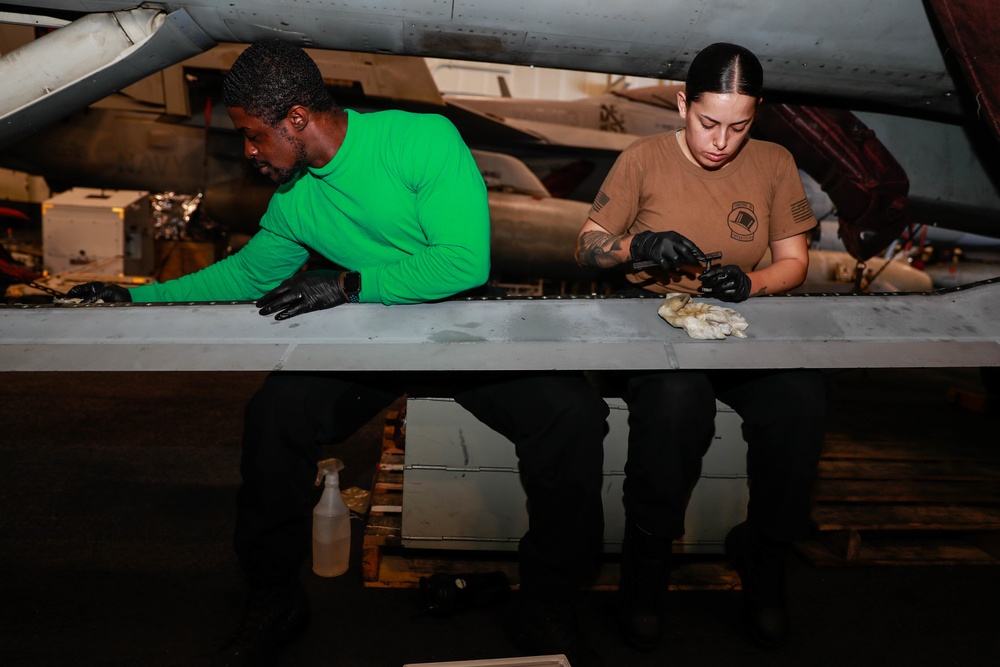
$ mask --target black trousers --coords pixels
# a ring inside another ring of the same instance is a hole
[[[713,438],[717,399],[733,408],[742,417],[744,437],[748,443],[747,468],[750,485],[748,521],[762,536],[785,543],[802,536],[810,530],[810,497],[824,436],[827,380],[821,372],[808,370],[766,371],[735,370],[731,371],[676,371],[627,374],[624,379],[623,396],[629,407],[629,437],[624,496],[626,519],[654,536],[670,541],[684,535],[684,517],[689,498],[701,472],[702,459]]]
[[[310,549],[313,487],[321,445],[343,441],[416,383],[446,387],[458,403],[514,443],[529,507],[529,526],[519,545],[521,589],[555,599],[573,595],[598,562],[603,534],[602,485],[603,445],[608,407],[582,374],[477,374],[323,373],[276,372],[269,375],[246,408],[241,471],[243,481],[237,499],[238,510],[234,544],[241,567],[252,586],[279,585],[295,580]]]

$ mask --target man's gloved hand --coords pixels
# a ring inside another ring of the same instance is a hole
[[[111,303],[115,302],[120,303],[132,302],[132,300],[129,290],[118,285],[114,284],[106,284],[102,282],[89,282],[72,287],[67,293],[67,298],[78,298],[82,299],[82,303],[93,303],[99,300],[104,302]]]
[[[704,294],[712,296],[726,302],[738,303],[747,299],[751,289],[751,281],[747,274],[737,265],[726,265],[719,267],[714,267],[705,271],[699,278],[702,284],[698,291]]]
[[[260,308],[259,314],[265,316],[277,312],[275,320],[284,320],[303,313],[335,307],[349,300],[340,285],[340,271],[318,270],[299,273],[288,279],[256,301],[255,305]]]
[[[685,266],[701,265],[706,259],[704,253],[691,241],[679,233],[671,231],[659,232],[645,231],[635,235],[632,239],[630,249],[632,260],[650,260],[658,262],[665,270],[676,271]]]

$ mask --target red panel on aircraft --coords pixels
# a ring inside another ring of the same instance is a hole
[[[909,182],[905,171],[870,129],[850,111],[784,104],[763,104],[759,109],[755,123],[758,136],[783,145],[792,153],[798,166],[811,175],[821,186],[836,206],[840,226],[839,233],[847,251],[856,259],[864,261],[886,248],[908,225],[907,202]]]
[[[995,0],[929,0],[928,3],[937,19],[943,34],[960,66],[976,100],[976,110],[980,117],[1000,140],[1000,47],[1000,11]]]

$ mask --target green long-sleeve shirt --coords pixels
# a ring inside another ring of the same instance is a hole
[[[343,267],[361,272],[363,283],[360,301],[390,304],[416,303],[444,298],[485,283],[489,272],[489,212],[485,185],[473,157],[454,126],[443,116],[392,111],[363,114],[349,110],[346,138],[331,162],[319,169],[309,168],[293,181],[278,188],[260,222],[261,229],[240,252],[195,273],[170,281],[131,289],[133,302],[236,300],[257,299],[297,271],[308,258],[310,249]]]

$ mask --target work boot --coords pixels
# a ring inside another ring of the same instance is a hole
[[[671,542],[663,538],[657,538],[633,524],[627,522],[622,548],[619,589],[616,608],[619,625],[623,635],[630,644],[642,650],[653,650],[661,643],[664,630],[663,602],[668,586],[671,564]]]
[[[725,540],[725,551],[740,577],[742,586],[741,607],[742,620],[752,638],[760,645],[769,648],[781,645],[786,638],[788,630],[788,616],[785,598],[785,562],[788,545],[768,540],[755,534],[745,521],[731,529]]]
[[[599,654],[591,648],[580,628],[574,601],[554,601],[544,600],[522,589],[509,622],[508,632],[510,640],[526,656],[565,654],[572,667],[603,667],[604,663]]]
[[[215,667],[271,667],[277,663],[279,649],[293,640],[303,631],[310,621],[311,615],[307,597],[301,583],[287,586],[274,586],[255,589],[248,598],[240,625],[219,652],[214,663]]]

